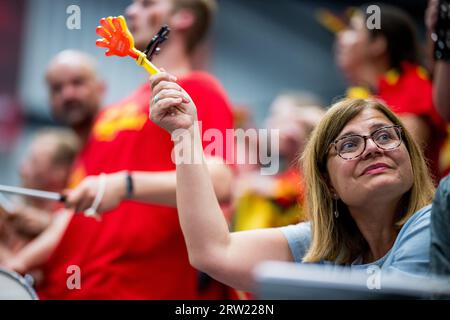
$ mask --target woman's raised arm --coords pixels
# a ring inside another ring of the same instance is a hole
[[[216,197],[204,158],[200,134],[196,122],[197,118],[195,105],[185,91],[175,83],[176,79],[168,74],[162,73],[150,78],[153,87],[151,100],[150,115],[152,120],[171,134],[175,144],[173,159],[176,163],[177,181],[177,204],[180,222],[185,239],[191,264],[196,268],[207,273],[217,280],[239,289],[252,290],[252,277],[251,272],[256,265],[265,260],[273,260],[292,261],[288,243],[282,232],[276,229],[269,229],[230,233]]]

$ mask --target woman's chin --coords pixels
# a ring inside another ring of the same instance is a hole
[[[370,177],[369,181],[367,181],[366,187],[369,187],[370,191],[371,189],[374,195],[377,193],[387,195],[388,193],[392,195],[398,194],[400,195],[407,191],[408,189],[404,181],[402,181],[399,177],[387,174],[377,174],[379,175],[374,175]]]

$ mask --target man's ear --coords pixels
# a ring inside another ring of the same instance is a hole
[[[387,45],[387,41],[385,37],[383,36],[377,36],[371,40],[370,49],[371,52],[373,56],[378,57],[383,55],[387,53],[388,48]]]
[[[194,23],[195,19],[195,15],[194,14],[191,10],[187,9],[180,9],[171,16],[169,25],[172,29],[179,30],[186,30],[190,28],[191,28]]]
[[[98,80],[97,85],[97,90],[102,100],[105,94],[107,89],[107,85],[105,81],[103,80]]]

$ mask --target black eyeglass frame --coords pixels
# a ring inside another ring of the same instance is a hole
[[[367,139],[372,139],[376,146],[381,149],[387,151],[396,149],[400,146],[403,141],[403,128],[399,125],[390,125],[388,126],[384,126],[379,128],[375,130],[369,135],[365,135],[353,134],[344,136],[335,140],[331,143],[329,147],[334,146],[335,151],[338,156],[345,160],[352,160],[357,158],[361,156],[364,152],[366,148],[367,144]],[[346,139],[350,137],[356,137],[354,136],[363,138],[364,142],[364,147],[361,152],[361,153],[351,158],[345,157],[341,155],[337,148],[337,143],[341,140]],[[399,138],[399,143],[395,147],[387,148],[379,145],[372,137],[378,132],[385,129],[389,129],[390,128],[394,128]]]

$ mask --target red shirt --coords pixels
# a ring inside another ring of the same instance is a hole
[[[176,209],[155,205],[142,204],[125,200],[118,208],[104,214],[101,222],[77,213],[71,221],[59,245],[45,267],[45,283],[37,290],[41,298],[55,299],[198,299],[197,284],[198,273],[189,264],[186,247],[178,220]],[[174,170],[175,166],[171,159],[173,144],[169,134],[148,119],[149,98],[151,94],[149,85],[145,84],[125,100],[104,110],[99,116],[93,128],[90,139],[76,161],[73,178],[79,182],[84,176],[116,172],[121,170],[162,172]],[[178,82],[188,93],[196,104],[198,111],[198,117],[202,122],[202,130],[216,127],[225,137],[225,130],[232,128],[232,116],[230,104],[220,84],[211,76],[202,72],[193,72],[186,76],[179,78]],[[72,273],[66,273],[69,265],[80,266],[81,289],[68,289],[66,283]]]
[[[427,75],[425,70],[421,67],[410,63],[404,62],[402,65],[402,73],[400,74],[393,70],[389,72],[379,80],[378,95],[397,115],[401,116],[409,114],[421,117],[427,122],[430,130],[430,138],[425,147],[425,154],[429,161],[432,174],[439,179],[441,175],[439,168],[439,154],[446,136],[446,124],[438,114],[433,105],[432,94],[432,84]]]

